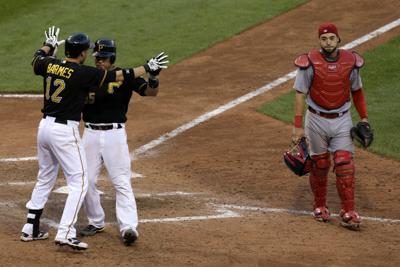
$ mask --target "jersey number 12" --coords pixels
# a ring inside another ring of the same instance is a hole
[[[62,99],[63,98],[58,95],[65,89],[65,81],[61,79],[56,79],[53,81],[52,82],[52,77],[48,77],[46,80],[46,84],[45,95],[46,100],[50,100],[52,102],[56,103],[60,103]],[[50,91],[52,91],[52,94],[50,94]],[[51,89],[55,88],[54,89],[54,90]]]

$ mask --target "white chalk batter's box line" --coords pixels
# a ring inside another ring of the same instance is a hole
[[[30,180],[31,181],[14,181],[4,182],[0,182],[0,186],[28,186],[36,183],[37,182],[36,179],[34,181]],[[133,172],[132,173],[131,178],[133,179],[137,179],[144,178],[145,176],[139,173]],[[98,181],[104,181],[109,182],[110,180],[110,178],[109,177],[104,175],[100,175],[98,179]],[[65,180],[61,180],[64,181],[65,184]]]
[[[211,111],[206,113],[195,119],[179,127],[172,131],[167,133],[136,149],[130,154],[132,160],[136,159],[141,156],[147,153],[148,151],[170,139],[208,120],[249,100],[291,80],[296,76],[296,69],[277,79],[255,90],[229,102]],[[340,48],[347,49],[351,49],[372,39],[377,37],[390,30],[399,26],[400,24],[400,18],[399,18],[351,42]],[[37,157],[18,157],[14,158],[0,158],[0,162],[30,161],[37,160]],[[44,97],[41,95],[34,95],[0,94],[0,97],[6,98],[11,97]]]
[[[220,204],[208,202],[204,202],[215,210],[215,214],[209,215],[184,216],[174,217],[170,217],[147,219],[140,219],[138,223],[170,223],[194,221],[200,221],[244,217],[244,214],[239,212],[242,211],[249,213],[266,214],[270,213],[287,214],[298,216],[313,216],[311,211],[280,208],[259,207],[228,204]],[[138,194],[140,197],[147,198],[152,198],[173,196],[192,197],[206,195],[206,193],[174,191],[172,192],[144,193]],[[383,223],[396,224],[400,223],[400,219],[383,218],[366,216],[360,216],[365,221],[373,221]],[[9,201],[11,202],[0,202],[0,208],[14,208],[18,207],[17,202]],[[54,228],[58,227],[58,224],[54,221],[47,218],[43,218],[43,222]],[[331,217],[338,217],[338,214],[332,214]],[[108,223],[112,225],[117,223]]]
[[[203,221],[219,219],[227,219],[245,217],[245,215],[238,212],[237,210],[241,211],[261,213],[264,214],[270,213],[287,214],[298,216],[312,216],[312,212],[303,210],[297,210],[278,208],[268,208],[258,207],[244,206],[225,204],[208,204],[215,207],[216,214],[210,215],[185,216],[179,217],[154,218],[152,219],[140,219],[139,223],[143,224],[148,223],[175,223],[180,222]],[[375,217],[363,216],[361,218],[365,221],[373,221],[383,223],[396,224],[400,223],[400,219],[388,219]],[[43,218],[42,221],[48,225],[53,228],[58,228],[58,223],[52,220],[47,218]],[[105,225],[117,225],[117,222],[109,222]],[[332,214],[331,217],[339,217],[339,214]]]

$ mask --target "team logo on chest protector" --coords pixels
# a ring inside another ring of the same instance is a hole
[[[314,76],[310,92],[310,96],[314,102],[325,109],[329,110],[336,109],[344,105],[348,101],[350,101],[350,75],[355,65],[355,59],[352,53],[345,50],[339,50],[339,56],[337,61],[333,62],[327,61],[319,51],[311,51],[308,56],[314,67]]]
[[[328,72],[337,72],[337,65],[335,64],[328,64]]]

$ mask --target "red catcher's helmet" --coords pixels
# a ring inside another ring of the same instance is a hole
[[[305,137],[302,137],[298,143],[294,145],[291,149],[285,152],[283,157],[285,162],[289,169],[297,175],[302,176],[310,172],[311,168],[311,159],[309,154],[307,142]]]
[[[331,33],[335,34],[338,38],[340,38],[339,36],[337,27],[334,24],[330,23],[324,23],[319,26],[318,33],[318,37],[319,37],[323,34],[327,33]]]

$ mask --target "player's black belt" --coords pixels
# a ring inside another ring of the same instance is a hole
[[[344,111],[345,112],[335,113],[328,113],[317,111],[311,107],[309,105],[308,110],[311,112],[325,118],[331,119],[335,118],[340,117],[346,113],[348,112],[348,110]]]
[[[62,124],[68,125],[68,121],[64,119],[56,118],[55,118],[54,122]],[[43,115],[43,118],[46,118],[47,116],[48,115]]]
[[[85,127],[88,128],[95,130],[110,130],[116,128],[114,129],[119,129],[123,128],[121,124],[120,123],[116,124],[116,126],[113,125],[115,124],[99,125],[89,124],[85,124]]]

